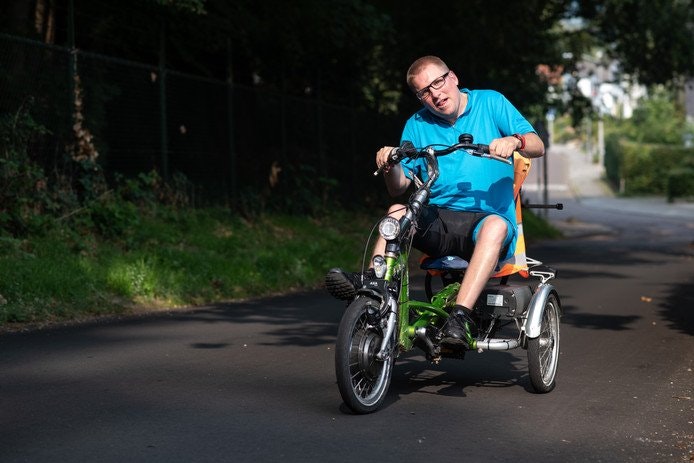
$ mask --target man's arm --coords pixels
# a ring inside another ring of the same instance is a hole
[[[528,132],[530,133],[522,134],[521,136],[523,140],[516,139],[517,143],[516,151],[517,149],[523,157],[530,158],[535,158],[543,156],[545,153],[545,147],[543,142],[541,138],[536,134],[532,132]],[[522,143],[524,139],[525,145],[522,150],[520,149]]]
[[[399,164],[396,164],[385,170],[383,174],[387,190],[391,196],[398,196],[404,193],[410,185],[411,181],[404,173],[403,167]],[[394,147],[383,147],[377,152],[376,159],[376,164],[378,168],[387,163],[388,158]]]
[[[500,138],[493,140],[489,145],[491,154],[507,158],[512,156],[513,152],[517,151],[523,156],[527,158],[536,158],[544,155],[544,144],[539,136],[532,132],[522,134],[518,134],[518,138],[514,135]]]

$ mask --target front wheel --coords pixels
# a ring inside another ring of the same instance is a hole
[[[541,330],[540,335],[536,338],[528,339],[528,347],[527,351],[530,379],[534,390],[539,393],[547,393],[554,389],[559,355],[559,308],[558,301],[555,295],[551,294],[545,303],[541,324]]]
[[[385,360],[379,360],[376,356],[381,347],[383,336],[382,327],[370,324],[367,310],[378,311],[380,305],[370,298],[360,297],[348,306],[343,316],[338,329],[335,357],[337,384],[344,403],[355,413],[364,414],[374,412],[383,404],[391,380],[394,356],[391,351]]]

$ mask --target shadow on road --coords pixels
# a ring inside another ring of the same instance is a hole
[[[629,330],[633,329],[629,325],[642,318],[642,317],[634,315],[628,316],[611,315],[607,314],[579,313],[571,313],[567,309],[567,313],[561,318],[562,324],[569,324],[578,328],[596,330],[609,330],[616,331]]]
[[[693,284],[678,284],[672,287],[669,295],[659,311],[659,313],[668,323],[668,327],[686,334],[694,336],[694,315],[691,308],[694,307],[694,294],[692,291]]]
[[[515,354],[508,352],[487,352],[480,354],[470,351],[464,360],[444,358],[438,366],[425,359],[418,350],[401,356],[396,362],[386,407],[396,402],[404,396],[411,394],[427,394],[451,397],[466,397],[466,388],[494,388],[523,387],[527,392],[532,392],[527,372],[527,365],[523,356],[525,351],[519,351]]]

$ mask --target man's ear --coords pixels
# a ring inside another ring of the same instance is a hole
[[[449,78],[451,78],[455,83],[456,87],[459,86],[459,80],[457,75],[454,71],[450,70],[449,71]]]

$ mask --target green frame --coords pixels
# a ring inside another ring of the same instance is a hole
[[[392,281],[395,275],[399,275],[401,283],[398,305],[398,345],[403,352],[413,348],[417,329],[437,324],[441,320],[447,319],[448,313],[445,309],[454,305],[456,296],[460,287],[460,283],[451,283],[432,296],[431,302],[411,300],[409,296],[409,252],[400,252],[399,257],[386,257],[387,269],[385,280]]]

